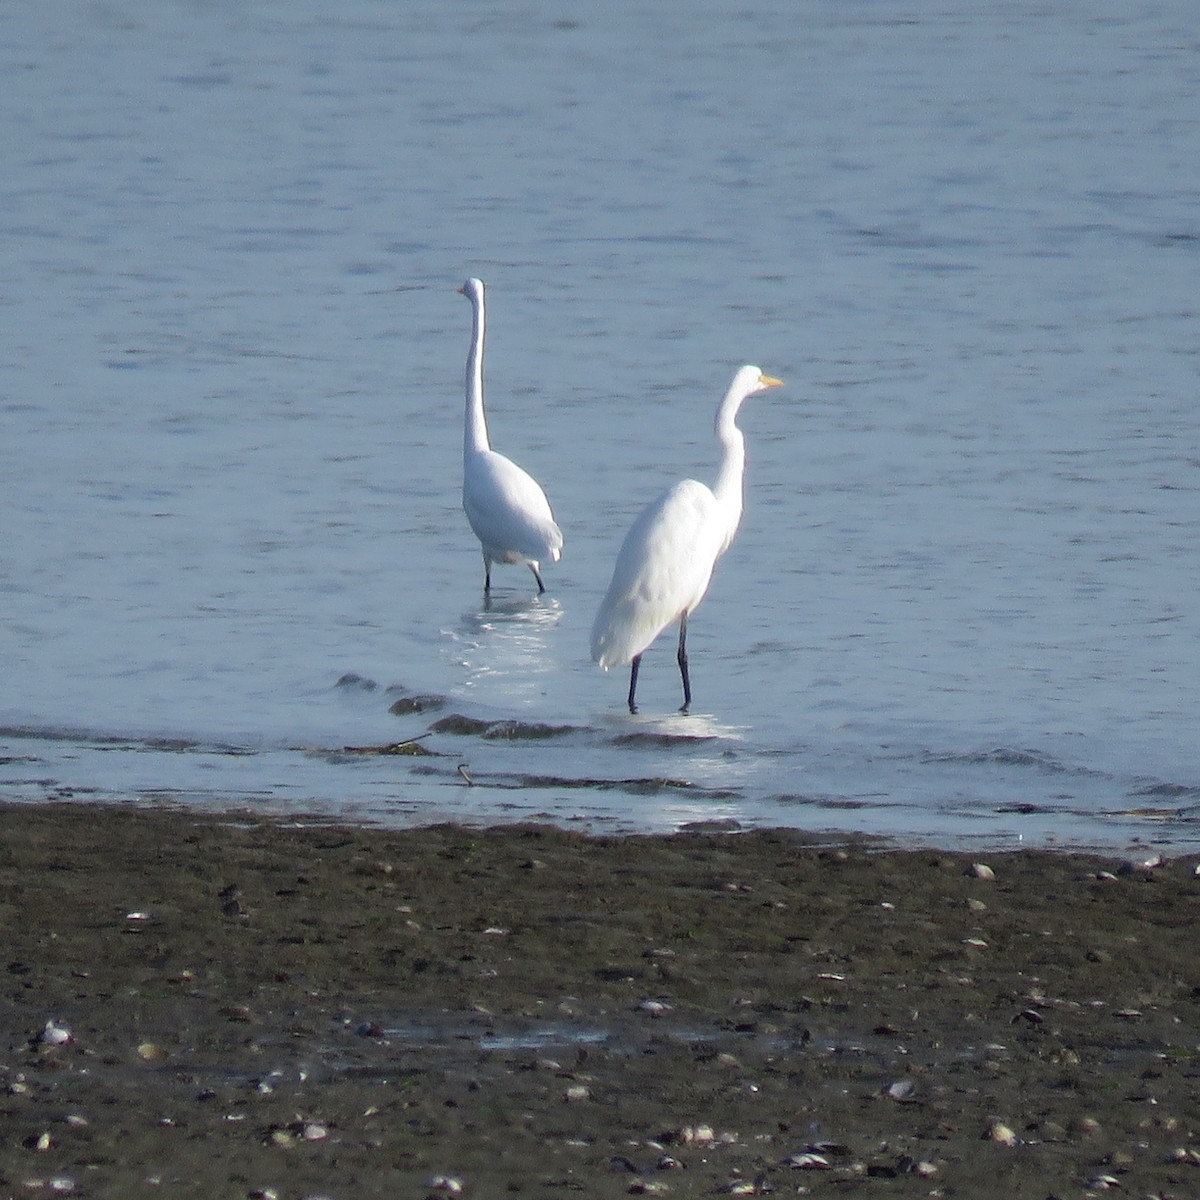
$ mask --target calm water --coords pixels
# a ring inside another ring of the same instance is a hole
[[[1200,658],[1200,327],[1200,50],[1191,0],[1055,6],[803,2],[611,4],[585,14],[552,3],[228,3],[90,4],[66,21],[53,4],[11,4],[0,49],[0,313],[0,795],[137,797],[400,822],[545,817],[624,831],[710,820],[895,834],[939,841],[1195,847],[1200,841],[1196,716]],[[690,631],[696,713],[682,718],[670,635],[645,658],[637,719],[624,712],[625,672],[603,675],[588,662],[587,633],[625,527],[673,477],[714,474],[713,410],[735,367],[746,361],[789,381],[744,409],[749,465],[745,523]],[[524,568],[498,568],[493,606],[483,609],[481,556],[459,507],[463,367],[471,314],[455,289],[471,273],[491,285],[487,371],[493,440],[542,480],[568,542],[539,603]],[[430,758],[363,756],[342,750],[421,736]],[[404,694],[441,697],[441,709],[397,717],[388,710]],[[486,723],[482,732],[430,732],[452,713]]]

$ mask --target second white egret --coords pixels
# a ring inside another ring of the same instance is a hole
[[[609,587],[597,614],[591,634],[591,657],[605,669],[631,663],[628,710],[637,713],[635,695],[642,654],[664,629],[677,619],[680,625],[677,659],[682,681],[684,702],[680,711],[687,712],[692,701],[686,646],[687,620],[708,590],[715,563],[731,544],[742,517],[745,458],[744,436],[734,421],[744,401],[753,394],[782,385],[783,381],[766,375],[754,365],[740,367],[716,412],[715,433],[721,448],[721,460],[713,489],[691,478],[675,484],[642,511],[627,534],[619,551]]]
[[[483,397],[483,366],[485,331],[485,284],[473,276],[458,290],[472,302],[473,328],[466,369],[466,402],[464,424],[463,507],[471,527],[480,542],[485,565],[485,596],[490,592],[492,562],[528,564],[537,582],[539,595],[546,590],[538,568],[543,560],[559,561],[564,539],[542,487],[526,471],[490,447]]]

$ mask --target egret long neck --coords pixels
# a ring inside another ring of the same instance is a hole
[[[473,328],[465,375],[466,404],[464,426],[464,456],[490,449],[484,408],[483,387],[483,366],[485,331],[485,316],[483,300],[473,303]]]
[[[732,539],[740,522],[743,508],[743,495],[745,460],[745,448],[744,437],[734,422],[744,398],[730,393],[718,408],[715,423],[715,433],[722,450],[721,459],[713,492],[726,516],[728,523],[726,546]]]

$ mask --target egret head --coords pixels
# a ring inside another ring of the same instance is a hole
[[[485,287],[484,283],[479,279],[475,277],[470,277],[466,281],[458,291],[469,299],[474,303],[480,303],[483,299]]]
[[[734,380],[734,388],[747,396],[776,387],[783,386],[784,381],[764,374],[758,366],[748,365],[742,367],[736,374]]]

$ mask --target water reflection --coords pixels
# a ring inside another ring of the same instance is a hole
[[[485,623],[495,619],[527,620],[542,625],[557,623],[563,613],[560,601],[543,595],[529,595],[497,596],[494,591],[484,596],[482,609],[464,615],[464,620],[474,620]]]
[[[564,615],[560,600],[543,596],[493,595],[484,598],[483,607],[462,613],[456,630],[446,632],[452,643],[452,660],[463,674],[462,686],[469,689],[487,688],[489,695],[480,697],[510,703],[533,698],[544,694],[546,678],[558,668],[557,656],[551,650],[551,636]],[[489,694],[498,684],[504,689],[493,697]]]
[[[746,734],[746,729],[723,721],[712,714],[691,712],[684,714],[679,712],[626,714],[605,712],[596,714],[596,725],[611,732],[610,744],[631,747],[695,747],[702,743],[711,743],[715,752],[719,742],[741,742]]]

